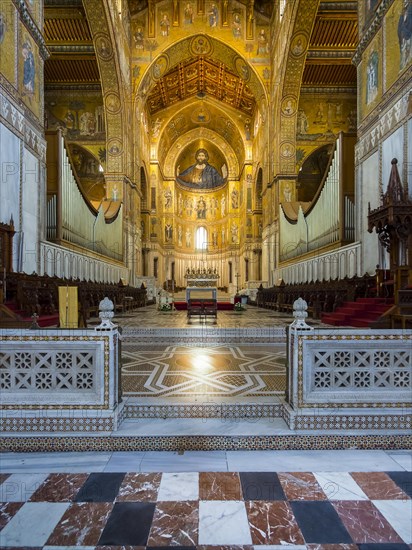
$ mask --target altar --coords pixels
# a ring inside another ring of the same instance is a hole
[[[217,288],[217,284],[219,277],[216,269],[206,268],[200,269],[202,268],[193,269],[187,268],[185,275],[186,282],[186,286],[192,288],[197,287],[206,288]]]

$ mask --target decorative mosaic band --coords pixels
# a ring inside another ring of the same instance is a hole
[[[212,403],[195,405],[191,404],[183,405],[137,405],[129,404],[125,406],[125,416],[128,418],[225,418],[231,419],[242,418],[282,418],[283,404],[220,404]]]
[[[354,448],[368,450],[376,449],[381,450],[412,449],[412,435],[321,435],[287,435],[235,437],[225,436],[160,436],[126,437],[95,436],[37,437],[32,436],[22,437],[5,437],[0,440],[0,452],[68,452],[101,451],[111,452],[118,451],[178,451],[201,450],[206,451],[219,450],[338,450]]]

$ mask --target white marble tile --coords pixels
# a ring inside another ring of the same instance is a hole
[[[41,472],[56,473],[60,472],[64,473],[69,472],[73,473],[82,472],[102,472],[112,454],[111,452],[87,452],[83,453],[79,452],[62,452],[60,453],[4,453],[0,454],[0,472],[14,473],[17,472],[35,473]]]
[[[199,545],[248,545],[252,544],[250,530],[244,502],[236,501],[199,501]]]
[[[228,471],[267,471],[288,472],[309,471],[333,472],[340,471],[344,472],[359,471],[404,471],[403,467],[396,464],[388,454],[384,451],[340,450],[327,450],[319,451],[298,450],[294,451],[227,451]]]
[[[412,500],[408,500],[372,500],[373,503],[388,521],[394,529],[404,541],[407,544],[412,544]]]
[[[38,474],[34,473],[16,473],[7,478],[0,486],[0,502],[26,502],[43,482],[46,478],[48,474],[42,473]]]
[[[388,456],[404,469],[407,471],[412,471],[412,453],[406,451],[404,452],[387,452]]]
[[[140,452],[114,452],[109,460],[103,470],[105,472],[136,472],[140,471],[140,464],[145,454],[144,450]]]
[[[212,471],[216,472],[227,471],[226,451],[185,451],[182,455],[177,452],[157,451],[152,451],[145,453],[140,466],[140,471],[145,472],[189,472]]]
[[[319,484],[329,500],[369,500],[367,496],[348,472],[330,472],[326,473],[320,472],[313,472]]]
[[[0,546],[17,546],[40,547],[44,545],[57,524],[70,504],[68,503],[28,502],[21,508],[0,533]]]
[[[193,500],[198,500],[199,496],[199,474],[196,472],[184,472],[180,473],[164,473],[162,476],[161,482],[158,494],[158,501],[170,501]]]

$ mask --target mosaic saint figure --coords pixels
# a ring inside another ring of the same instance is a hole
[[[403,8],[398,21],[398,35],[400,51],[400,68],[401,70],[407,66],[412,60],[412,3],[408,0],[404,0],[403,4]]]
[[[160,22],[160,27],[161,35],[164,36],[169,36],[170,25],[170,21],[168,16],[167,14],[163,14],[163,16]]]
[[[193,8],[191,3],[187,3],[184,9],[184,24],[187,25],[191,25],[193,22]]]
[[[208,153],[206,149],[198,149],[195,155],[196,163],[192,165],[176,176],[177,181],[186,187],[210,189],[221,185],[225,183],[225,180],[217,170],[217,169],[208,163],[209,157]]]
[[[378,91],[378,51],[373,51],[369,58],[367,65],[366,74],[366,103],[368,104],[372,102],[376,98]]]
[[[213,3],[208,13],[209,26],[212,28],[216,28],[218,25],[218,18],[219,16],[218,9],[215,3]]]
[[[5,17],[1,12],[0,15],[0,44],[3,42],[6,31],[6,24]]]
[[[242,28],[241,24],[240,15],[236,13],[233,15],[232,28],[232,33],[234,38],[236,39],[240,39],[242,34]]]
[[[139,50],[143,50],[144,48],[144,35],[142,27],[138,27],[134,35],[135,47],[135,48]]]
[[[22,49],[22,55],[24,59],[23,78],[23,85],[24,91],[28,94],[32,95],[34,93],[35,73],[35,62],[34,57],[31,45],[28,41],[23,44]]]
[[[257,49],[257,55],[267,55],[268,51],[268,39],[266,34],[265,29],[261,29],[258,36],[257,40],[258,44]]]

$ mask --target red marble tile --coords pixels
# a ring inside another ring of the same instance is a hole
[[[307,550],[358,550],[358,546],[355,544],[306,544]]]
[[[100,537],[109,515],[113,507],[112,503],[101,502],[97,503],[83,502],[85,503],[74,503],[68,508],[60,521],[51,534],[46,545],[59,546],[67,546],[76,545],[87,546],[96,545]]]
[[[410,499],[410,497],[396,485],[394,481],[384,472],[352,472],[351,475],[367,496],[372,500],[395,500],[402,499],[400,500]]]
[[[198,502],[190,501],[164,501],[157,503],[147,544],[149,546],[196,546],[198,541],[199,519],[199,515]]]
[[[241,486],[239,476],[237,472],[225,472],[217,473],[201,472],[199,475],[199,500],[243,500]]]
[[[291,508],[288,502],[282,501],[249,501],[245,503],[248,517],[252,540],[255,545],[278,545],[282,544],[297,545],[304,544],[304,539]]]
[[[119,489],[119,492],[116,498],[116,501],[125,501],[156,502],[162,474],[160,473],[127,473]]]
[[[95,550],[145,550],[145,546],[110,546],[105,545],[101,546],[96,546]]]
[[[284,492],[288,500],[307,500],[312,501],[323,500],[327,500],[327,497],[313,474],[309,472],[289,472],[287,473],[278,473],[278,477],[282,486]]]
[[[23,502],[14,502],[10,503],[0,503],[0,530],[4,528],[5,526],[12,518],[23,505]]]
[[[12,474],[0,473],[0,484],[4,482],[8,477]]]
[[[56,473],[54,474],[50,474],[43,483],[33,494],[30,499],[30,501],[43,502],[71,502],[88,477],[89,474],[74,474]]]
[[[332,503],[340,518],[355,543],[359,544],[364,543],[402,543],[403,541],[371,501],[333,501]]]

